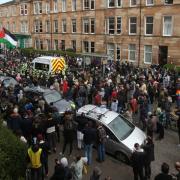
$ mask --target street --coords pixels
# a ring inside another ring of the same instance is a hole
[[[168,163],[170,167],[170,173],[175,172],[174,168],[174,164],[175,162],[180,160],[180,147],[177,146],[178,139],[177,132],[175,132],[171,130],[166,130],[165,133],[165,137],[163,140],[159,141],[155,141],[155,160],[152,164],[152,175],[151,179],[153,180],[156,174],[160,173],[161,164],[164,162]],[[104,163],[100,163],[96,162],[96,151],[94,148],[93,153],[93,162],[92,166],[89,167],[87,175],[84,175],[83,180],[87,180],[91,179],[89,178],[91,174],[94,167],[97,166],[102,170],[102,174],[101,179],[104,180],[105,176],[109,176],[114,180],[133,180],[133,172],[131,167],[118,161],[113,157],[109,155],[106,156],[106,159]],[[49,162],[49,169],[50,171],[49,176],[50,178],[52,174],[54,169],[54,160],[55,158],[59,158],[63,157],[59,155],[59,151],[60,153],[62,149],[62,140],[61,143],[57,145],[57,153],[52,155],[50,155]],[[70,165],[71,163],[74,155],[81,154],[83,155],[83,151],[78,151],[76,147],[77,147],[75,143],[72,156],[68,158],[69,162]],[[67,147],[65,155],[69,153],[69,147]]]

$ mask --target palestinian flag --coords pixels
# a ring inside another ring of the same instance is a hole
[[[0,43],[2,43],[6,44],[8,48],[13,48],[17,46],[17,38],[7,30],[4,28],[0,31]]]

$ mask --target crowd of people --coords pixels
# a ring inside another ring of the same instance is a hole
[[[40,180],[49,175],[48,158],[54,151],[55,154],[57,145],[63,134],[63,145],[61,154],[62,158],[55,160],[55,168],[54,173],[50,179],[53,180],[81,180],[83,175],[87,173],[87,165],[91,167],[92,161],[92,146],[95,142],[98,146],[97,157],[97,161],[101,163],[105,160],[105,150],[106,132],[101,124],[97,124],[96,128],[93,128],[91,123],[86,121],[82,118],[78,121],[78,125],[76,128],[73,122],[76,120],[75,111],[68,111],[64,113],[63,117],[59,115],[56,108],[52,106],[45,108],[45,102],[42,97],[36,98],[31,101],[24,95],[23,88],[28,85],[41,86],[45,86],[60,92],[65,99],[72,100],[76,105],[76,109],[88,104],[94,104],[100,107],[104,107],[122,114],[132,122],[141,128],[147,135],[147,139],[145,145],[141,146],[134,141],[134,152],[132,153],[131,162],[134,174],[134,180],[139,180],[150,179],[151,175],[151,162],[155,160],[154,149],[154,140],[161,140],[165,137],[164,129],[172,127],[171,112],[175,110],[177,116],[178,138],[177,144],[180,144],[180,83],[179,74],[174,71],[169,71],[161,67],[154,65],[148,68],[140,68],[128,63],[108,62],[103,73],[101,63],[96,62],[91,64],[91,68],[87,67],[74,58],[66,57],[69,68],[67,70],[65,74],[47,75],[42,73],[34,74],[30,66],[32,58],[36,56],[28,57],[20,56],[18,51],[12,52],[6,52],[6,60],[1,57],[1,63],[0,74],[8,76],[12,76],[18,81],[18,85],[5,88],[2,82],[0,84],[0,89],[1,111],[3,114],[4,123],[28,146],[27,155],[27,160],[31,165],[31,176],[32,180]],[[70,166],[65,155],[67,145],[69,145],[69,152],[67,157],[72,156],[75,139],[77,140],[77,148],[85,152],[84,156],[76,155],[72,164]],[[168,180],[174,178],[169,173],[169,164],[163,163],[161,168],[162,172],[154,178],[157,180]],[[98,180],[103,173],[99,167],[95,167],[89,180]],[[180,163],[176,162],[175,166],[178,172],[175,179],[180,180]],[[11,57],[19,57],[17,62]],[[27,68],[21,69],[25,63]],[[77,132],[77,137],[75,138],[74,132]],[[110,180],[111,176],[105,179]],[[6,103],[6,108],[3,107]]]

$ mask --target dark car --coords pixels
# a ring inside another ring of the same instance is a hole
[[[44,99],[46,103],[45,106],[47,107],[53,104],[54,108],[55,106],[61,115],[62,114],[66,111],[71,111],[72,109],[72,104],[75,104],[71,101],[69,101],[67,100],[62,98],[61,94],[57,91],[56,90],[43,87],[39,87],[34,86],[30,87],[29,86],[24,88],[24,92],[26,97],[31,100],[32,99],[37,96],[40,97],[40,96]]]

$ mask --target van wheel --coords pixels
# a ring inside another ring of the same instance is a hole
[[[129,162],[129,159],[124,153],[120,152],[116,152],[115,156],[117,160],[118,160],[126,164],[129,164],[130,160]]]

